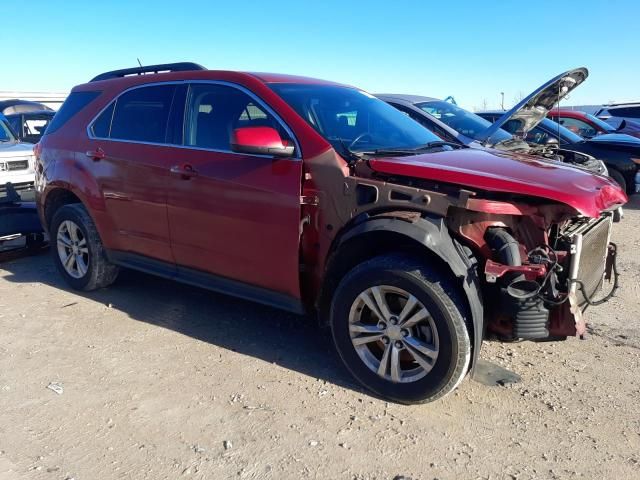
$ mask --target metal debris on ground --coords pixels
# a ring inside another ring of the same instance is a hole
[[[64,390],[63,387],[62,383],[56,382],[52,382],[48,384],[46,388],[47,388],[53,391],[59,395],[62,395]]]

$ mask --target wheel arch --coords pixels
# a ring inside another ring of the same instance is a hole
[[[58,186],[51,189],[46,195],[43,206],[42,219],[45,229],[48,230],[56,211],[64,205],[75,204],[79,203],[84,205],[81,199],[71,190],[62,186]]]
[[[318,300],[318,309],[322,319],[326,319],[333,294],[344,275],[358,264],[376,256],[393,252],[409,253],[436,264],[440,270],[453,276],[463,292],[467,303],[465,307],[471,319],[473,346],[473,354],[471,368],[473,373],[480,350],[484,333],[484,314],[480,284],[476,270],[476,261],[471,252],[452,238],[441,217],[415,217],[408,221],[406,216],[383,215],[366,219],[349,228],[335,239],[327,265],[325,278]]]

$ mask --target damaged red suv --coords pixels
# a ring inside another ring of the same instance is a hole
[[[52,254],[59,271],[73,288],[89,291],[114,283],[120,267],[132,268],[299,313],[315,312],[330,325],[337,350],[348,369],[361,383],[383,397],[406,403],[433,401],[451,392],[476,365],[483,338],[490,332],[506,339],[557,340],[585,332],[581,309],[595,302],[608,265],[614,264],[615,247],[609,242],[614,211],[628,199],[610,179],[559,163],[525,155],[469,148],[445,142],[395,108],[356,88],[314,79],[272,74],[210,71],[194,64],[182,63],[108,72],[74,89],[36,149],[38,211],[52,238]]]

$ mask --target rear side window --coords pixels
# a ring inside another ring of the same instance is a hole
[[[81,92],[72,92],[67,98],[46,129],[45,135],[53,133],[59,129],[74,116],[102,93],[98,91],[83,91]]]
[[[167,135],[168,121],[176,85],[158,85],[138,88],[123,94],[117,99],[113,115],[109,137],[113,139],[157,143],[164,143]],[[99,118],[103,129],[107,120]]]
[[[636,106],[634,107],[629,107],[613,108],[609,110],[609,114],[616,117],[621,117],[640,118],[640,106]]]

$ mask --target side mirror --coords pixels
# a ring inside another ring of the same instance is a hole
[[[231,148],[234,152],[251,154],[268,155],[279,157],[289,157],[293,156],[295,150],[293,145],[289,145],[284,143],[276,129],[269,127],[242,127],[234,130],[231,139]]]

